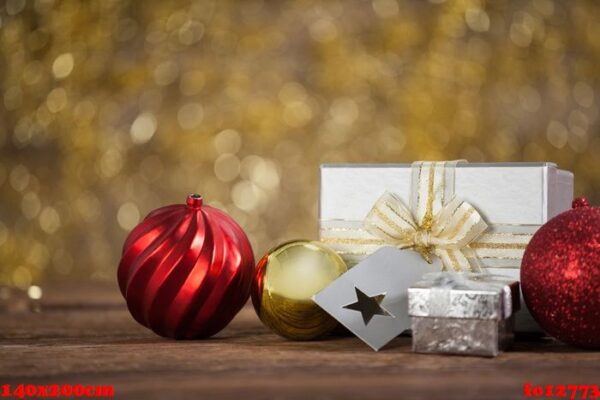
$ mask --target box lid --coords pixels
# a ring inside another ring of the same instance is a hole
[[[556,164],[547,162],[535,163],[466,163],[456,165],[455,186],[456,196],[468,202],[475,207],[489,224],[541,225],[554,215],[570,207],[573,177],[571,173],[558,169]],[[340,220],[351,221],[362,221],[378,198],[385,192],[391,192],[398,196],[405,204],[409,204],[411,179],[411,164],[322,164],[320,171],[320,193],[319,216],[322,221]]]
[[[422,280],[412,285],[408,291],[409,312],[410,316],[479,319],[506,319],[512,315],[520,308],[519,293],[519,283],[505,276],[480,273],[435,272],[424,275]]]

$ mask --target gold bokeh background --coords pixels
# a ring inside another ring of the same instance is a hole
[[[486,2],[474,0],[238,1],[92,0],[88,1],[4,0],[0,8],[0,283],[25,288],[51,279],[114,279],[125,234],[153,208],[183,201],[188,192],[202,193],[208,202],[228,211],[248,233],[258,256],[273,245],[294,237],[316,238],[319,164],[325,162],[409,162],[420,159],[468,159],[472,161],[552,161],[576,173],[576,193],[600,202],[600,142],[598,117],[600,65],[600,3],[592,0],[555,1],[549,0]]]

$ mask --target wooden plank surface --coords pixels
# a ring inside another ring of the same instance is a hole
[[[161,338],[135,323],[128,313],[115,285],[87,284],[55,284],[45,288],[41,312],[0,312],[0,384],[41,383],[101,384],[114,385],[117,399],[331,399],[335,398],[352,399],[523,399],[523,385],[527,382],[538,384],[600,384],[600,353],[581,350],[548,340],[518,341],[513,350],[494,359],[414,354],[410,352],[410,338],[398,337],[386,350],[376,353],[354,337],[337,337],[315,342],[291,342],[270,333],[261,324],[251,307],[246,307],[226,329],[212,339],[199,341],[174,341]]]

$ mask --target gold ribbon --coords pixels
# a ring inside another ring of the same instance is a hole
[[[366,255],[385,245],[417,250],[429,263],[433,254],[441,259],[443,270],[468,271],[481,271],[480,259],[510,260],[519,260],[533,232],[531,228],[522,226],[489,227],[477,209],[467,202],[461,200],[454,195],[454,173],[456,164],[463,161],[452,161],[448,162],[415,162],[412,166],[410,209],[405,206],[400,198],[394,194],[386,192],[377,200],[359,228],[346,225],[333,225],[322,227],[321,235],[324,242],[329,244],[343,256]]]

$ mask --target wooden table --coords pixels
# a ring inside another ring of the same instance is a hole
[[[338,337],[316,342],[291,342],[270,333],[260,323],[251,307],[246,307],[226,329],[212,339],[199,341],[174,341],[161,338],[135,323],[128,313],[116,285],[86,284],[56,284],[45,287],[41,312],[0,312],[0,385],[25,383],[42,384],[57,383],[113,385],[116,399],[330,399],[334,398],[353,399],[514,399],[524,398],[523,385],[527,382],[538,384],[600,384],[600,353],[580,350],[551,341],[518,341],[513,350],[494,359],[411,354],[409,338],[399,337],[385,350],[375,353],[355,337]]]

